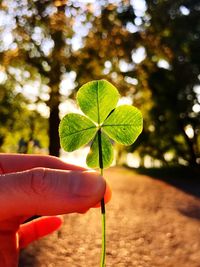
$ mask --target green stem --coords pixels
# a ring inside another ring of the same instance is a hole
[[[106,221],[105,206],[104,197],[101,201],[101,205],[102,223],[102,246],[101,263],[100,267],[105,267],[105,263],[106,249]],[[98,140],[99,162],[100,172],[103,177],[103,158],[102,153],[101,136],[101,129],[99,129],[98,132]]]
[[[104,197],[101,201],[101,206],[102,222],[102,248],[101,261],[101,265],[99,266],[103,267],[105,266],[105,262],[106,250],[106,219],[105,208]]]

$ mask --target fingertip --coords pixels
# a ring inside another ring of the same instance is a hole
[[[101,197],[101,196],[105,190],[105,182],[99,174],[98,172],[87,170],[88,171],[78,172],[71,172],[71,180],[72,178],[71,187],[71,192],[75,195],[79,196],[80,197],[89,197],[93,198],[94,197],[96,198]]]
[[[111,188],[107,182],[106,183],[106,187],[104,195],[104,200],[106,204],[111,200],[112,194]],[[100,202],[96,204],[93,208],[98,208],[102,205],[101,204]]]
[[[22,248],[26,247],[26,246],[32,242],[53,232],[59,229],[63,222],[63,218],[60,216],[45,216],[47,217],[42,217],[21,225],[19,231],[18,230],[19,238],[19,247]]]
[[[50,217],[49,222],[51,226],[52,231],[56,230],[60,228],[64,221],[62,216],[60,215],[56,216],[53,216],[49,217],[49,219]]]
[[[111,200],[112,194],[111,188],[107,182],[106,184],[106,188],[104,196],[104,200],[106,204],[107,203]]]

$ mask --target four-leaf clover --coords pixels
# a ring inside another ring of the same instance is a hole
[[[110,166],[113,160],[113,151],[111,139],[120,144],[129,145],[135,141],[141,132],[143,123],[141,112],[135,107],[128,105],[123,105],[116,107],[118,101],[120,96],[118,91],[112,84],[105,80],[98,80],[96,81],[88,82],[80,88],[77,94],[77,101],[81,110],[86,116],[74,113],[69,113],[60,121],[59,132],[62,148],[66,151],[73,151],[87,144],[92,141],[89,153],[86,160],[88,166],[92,168],[105,168]],[[99,161],[100,153],[102,160],[101,164]]]

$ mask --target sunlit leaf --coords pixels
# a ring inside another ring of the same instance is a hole
[[[103,168],[107,168],[108,167],[112,164],[113,158],[113,150],[112,145],[109,139],[105,134],[101,132],[101,146],[102,152]],[[88,166],[92,168],[97,168],[101,167],[99,165],[99,138],[98,133],[97,133],[93,141],[88,155],[86,161]]]
[[[100,80],[96,81],[88,82],[79,89],[77,96],[77,100],[82,111],[91,119],[95,122],[99,124],[103,122],[112,110],[115,108],[119,98],[119,94],[118,91],[112,84],[105,80]]]
[[[81,109],[88,117],[72,113],[65,116],[61,121],[59,130],[61,142],[61,146],[67,151],[73,151],[88,143],[93,139],[89,153],[86,160],[89,167],[94,168],[98,167],[102,169],[110,166],[113,160],[113,150],[110,138],[121,144],[128,145],[132,144],[135,141],[142,130],[142,124],[143,124],[141,112],[135,107],[126,105],[120,106],[116,108],[116,106],[119,96],[117,89],[110,83],[104,80],[100,80],[98,81],[93,81],[86,84],[81,87],[77,95],[77,100]]]
[[[135,141],[142,130],[143,121],[142,120],[142,115],[140,111],[136,108],[132,106],[124,105],[116,108],[105,121],[102,126],[103,131],[111,138],[115,141],[121,144],[128,145],[132,144]]]
[[[86,144],[93,138],[97,130],[96,125],[95,127],[94,123],[84,116],[78,114],[70,113],[65,116],[61,121],[59,127],[59,132],[61,144],[62,148],[66,151],[73,151]]]

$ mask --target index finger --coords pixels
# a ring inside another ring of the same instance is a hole
[[[42,167],[48,168],[55,169],[69,170],[82,171],[86,170],[86,168],[70,164],[64,162],[58,158],[53,156],[43,155],[35,155],[15,154],[6,154],[0,153],[0,174],[3,173],[9,173],[23,171],[28,170],[33,168]]]

